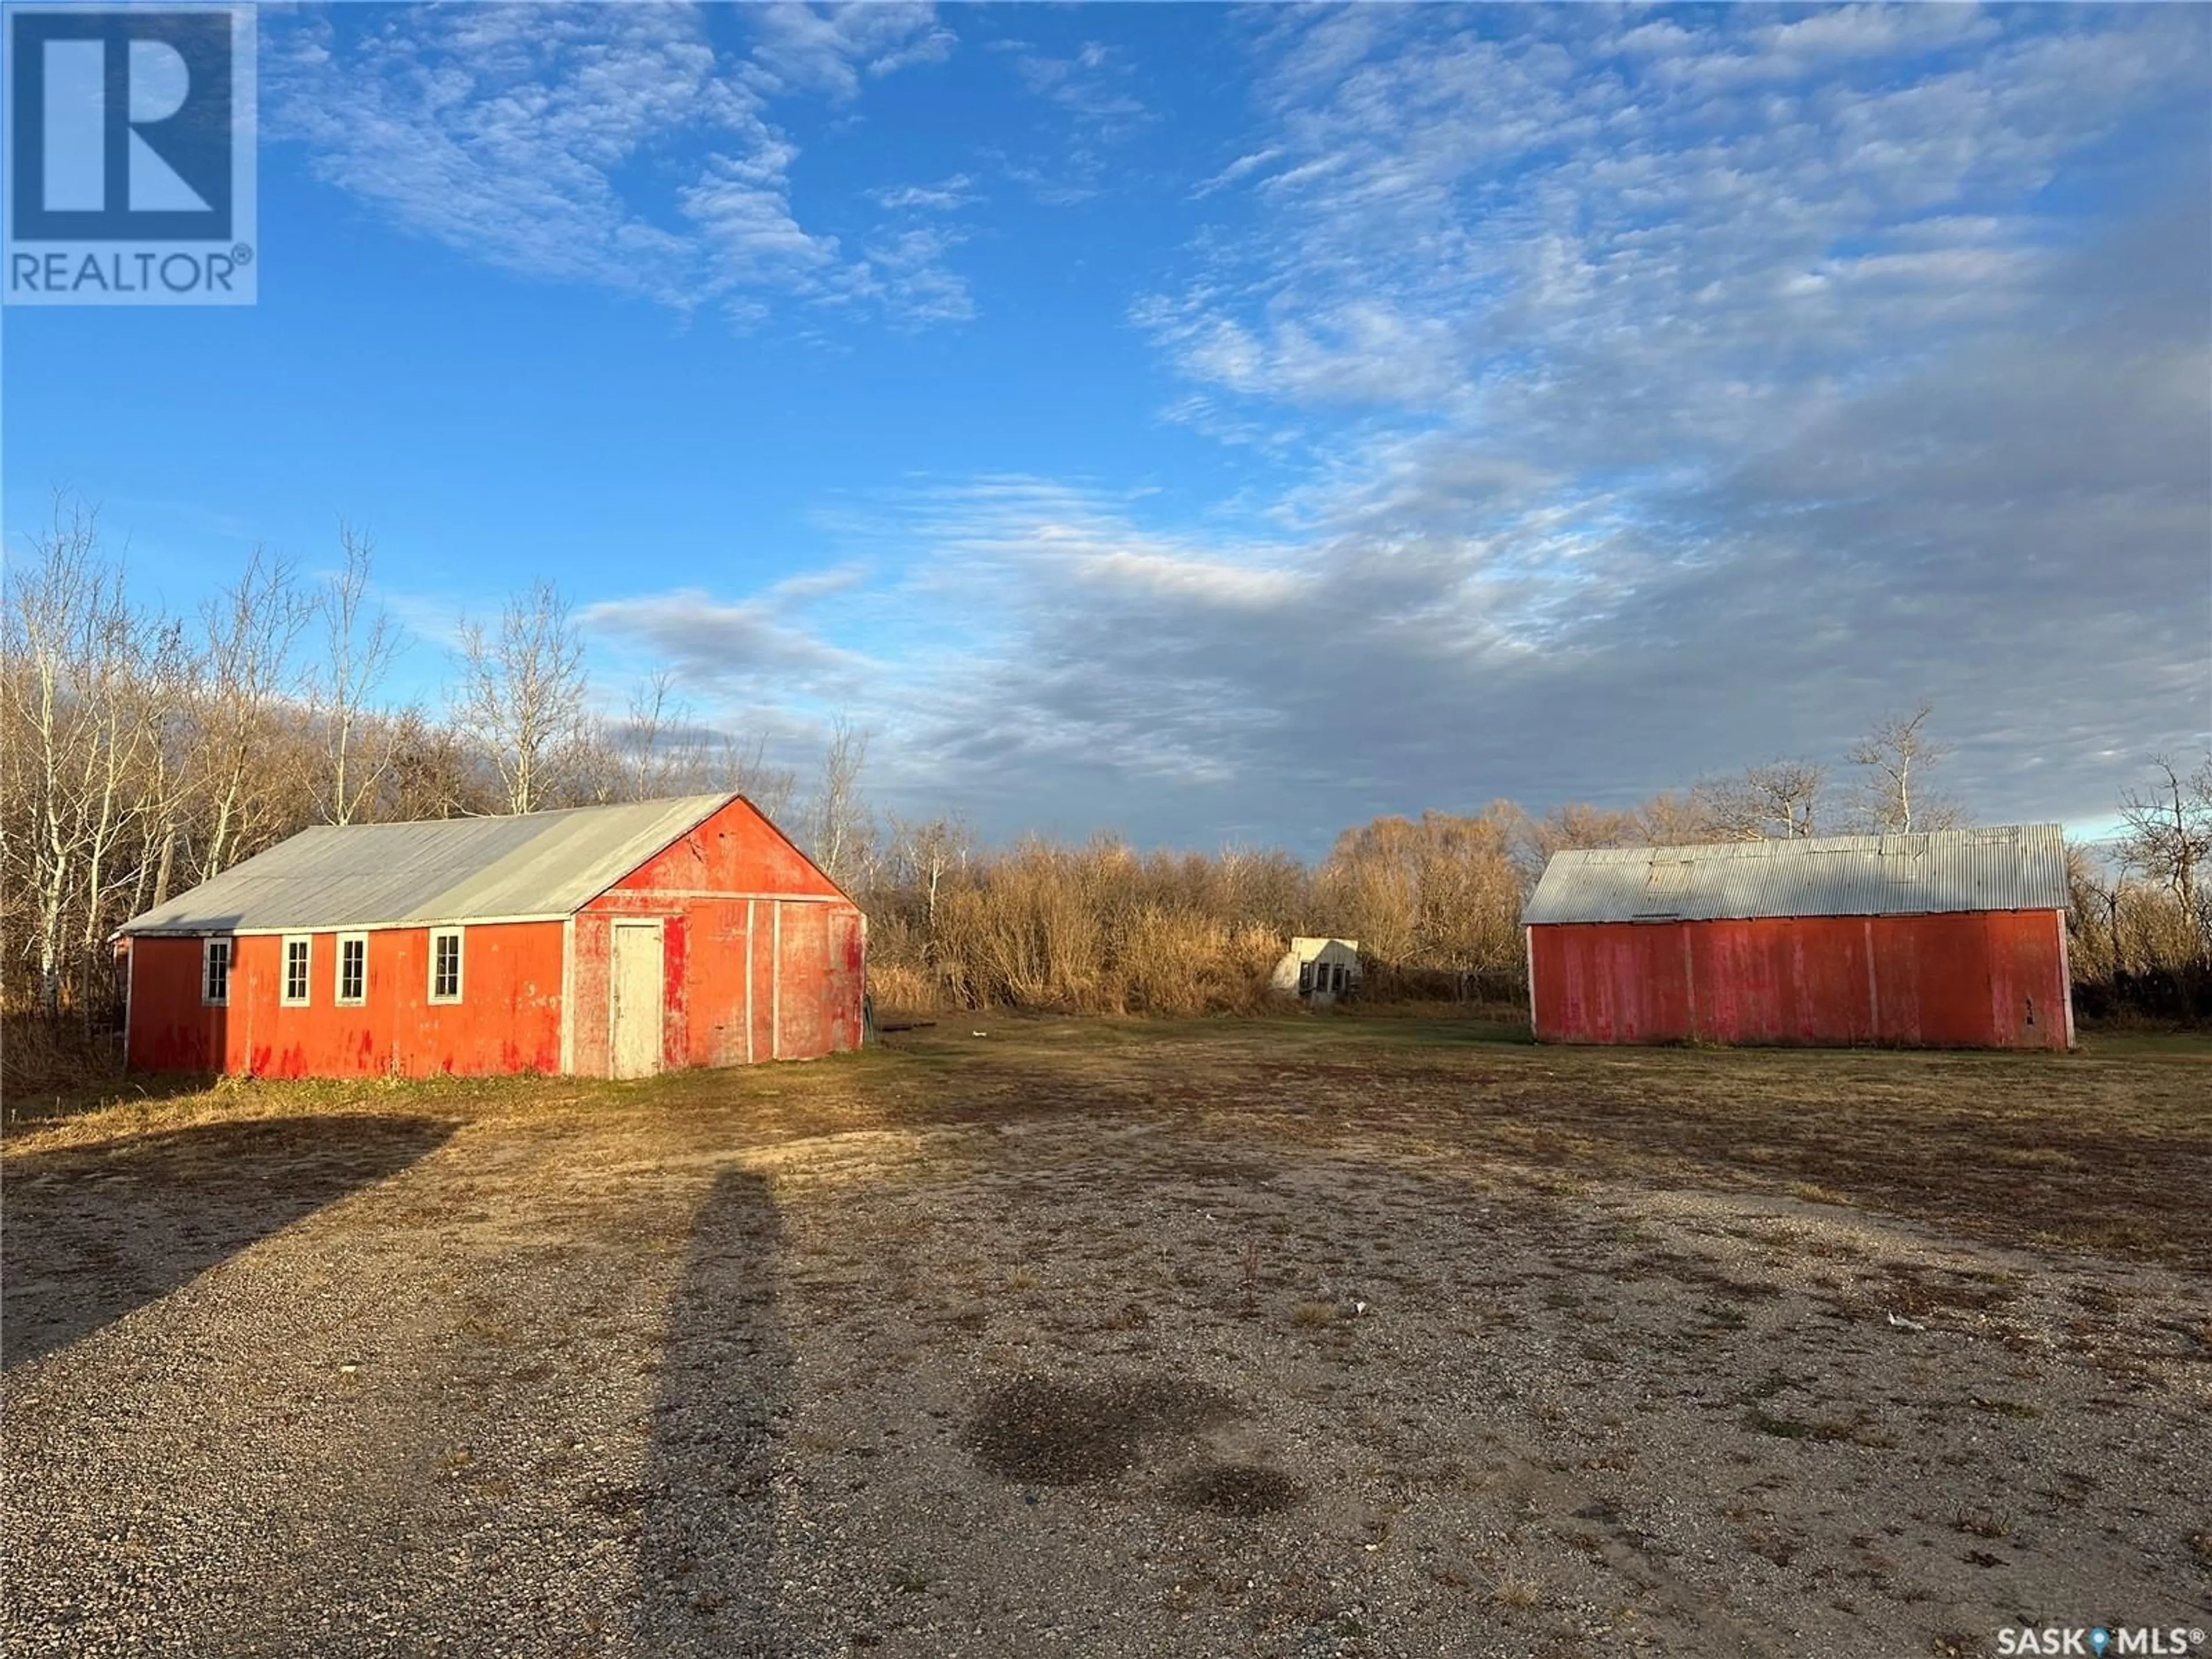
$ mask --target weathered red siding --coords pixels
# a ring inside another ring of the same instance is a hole
[[[282,938],[258,934],[235,938],[228,1006],[206,1008],[201,1003],[202,939],[147,935],[131,939],[129,1064],[147,1070],[222,1071],[273,1076],[562,1072],[604,1076],[611,1070],[609,973],[612,921],[617,917],[659,920],[664,951],[662,1065],[665,1068],[808,1058],[860,1046],[864,966],[860,913],[756,810],[734,800],[579,911],[571,921],[465,925],[463,1000],[456,1005],[428,1002],[428,928],[386,928],[368,933],[367,999],[359,1007],[336,1005],[337,933],[313,933],[310,1000],[301,1007],[281,1003]]]
[[[309,1001],[299,1007],[282,1004],[282,938],[258,934],[235,938],[228,1006],[202,1006],[202,939],[143,936],[131,942],[129,1063],[134,1069],[224,1072],[259,1076],[476,1074],[559,1070],[562,969],[560,922],[477,924],[465,927],[463,1001],[451,1005],[428,1002],[428,929],[393,927],[368,933],[366,1000],[359,1007],[336,1005],[337,937],[331,931],[312,933]]]
[[[1746,1044],[1838,1044],[2064,1048],[2073,1041],[2062,915],[2050,910],[1911,915],[1535,925],[1528,930],[1534,1032],[1543,1041],[1630,1043],[1695,1040]]]
[[[717,813],[579,913],[574,924],[573,1070],[592,1076],[611,1071],[609,979],[611,921],[617,916],[660,919],[664,924],[665,986],[664,1066],[723,1066],[778,1059],[805,1059],[855,1048],[860,1044],[864,968],[860,913],[756,811],[739,800]]]

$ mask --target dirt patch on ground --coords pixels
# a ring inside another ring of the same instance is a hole
[[[918,1032],[856,1060],[616,1085],[238,1086],[64,1124],[9,1148],[4,1644],[11,1654],[1109,1655],[1984,1653],[2007,1626],[2212,1625],[2203,1492],[2212,1488],[2212,1262],[2205,1249],[2212,1065],[2185,1048],[2064,1058],[1567,1052],[1506,1046],[1454,1028],[1315,1022],[1173,1028],[1051,1025]]]
[[[1297,1482],[1279,1470],[1249,1464],[1218,1464],[1193,1469],[1175,1482],[1170,1491],[1176,1500],[1191,1508],[1249,1519],[1291,1507],[1305,1495]]]
[[[1064,1382],[1025,1375],[994,1388],[983,1400],[970,1429],[975,1454],[982,1468],[1006,1480],[1048,1486],[1071,1486],[1109,1480],[1133,1468],[1146,1438],[1192,1432],[1232,1414],[1230,1401],[1219,1389],[1153,1378],[1118,1377],[1097,1382]]]

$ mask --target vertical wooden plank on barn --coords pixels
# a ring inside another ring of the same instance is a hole
[[[831,930],[832,906],[821,901],[803,901],[786,906],[781,948],[784,964],[781,1006],[780,1053],[786,1059],[813,1059],[835,1051],[838,1046],[836,1015],[851,977],[845,963],[854,952],[841,948]]]
[[[135,997],[137,953],[132,941],[125,939],[124,943],[125,958],[125,994],[123,1058],[123,1069],[127,1073],[131,1066],[131,1051],[134,1031],[132,1012]]]
[[[2054,910],[2051,914],[2056,926],[2057,975],[2059,992],[2063,1002],[2064,1015],[2063,1028],[2064,1046],[2070,1050],[2077,1044],[2074,1010],[2071,1000],[2070,950],[2065,912]]]
[[[1931,963],[1923,960],[1923,940],[1910,926],[1914,919],[1878,915],[1869,920],[1872,957],[1875,963],[1874,972],[1879,996],[1877,1042],[1912,1046],[1921,1042],[1927,1013],[1923,1005],[1922,985]]]
[[[2010,1047],[2058,1049],[2071,1046],[2070,988],[2067,977],[2063,912],[1990,912],[1987,951],[1991,963],[1991,988],[1989,1008],[1992,1041]]]
[[[1643,1030],[1640,991],[1647,979],[1643,961],[1645,936],[1633,927],[1622,930],[1615,949],[1607,951],[1603,986],[1607,1031],[1613,1040],[1637,1041]]]
[[[757,931],[755,925],[755,901],[749,899],[745,901],[745,961],[744,1000],[745,1039],[744,1057],[747,1064],[755,1063],[755,1029],[754,988]]]
[[[574,1071],[574,981],[576,920],[573,914],[562,923],[562,964],[559,1068],[562,1075],[572,1075]]]
[[[1691,925],[1676,924],[1680,933],[1680,960],[1685,1002],[1684,1020],[1686,1039],[1694,1041],[1698,1034],[1698,975],[1694,944],[1698,930]]]
[[[1988,965],[1985,981],[1986,1004],[1980,1012],[1986,1020],[1989,1040],[2000,1046],[2016,1047],[2033,1040],[2033,990],[2017,982],[2010,918],[2002,913],[1988,913],[1978,917],[1983,956]]]
[[[1756,959],[1760,943],[1753,929],[1740,921],[1720,919],[1693,925],[1706,935],[1701,964],[1705,990],[1702,1030],[1711,1040],[1733,1043],[1747,1039],[1747,1014],[1756,1005]]]
[[[749,988],[751,1040],[750,1054],[755,1062],[765,1062],[774,1057],[773,1004],[774,968],[773,915],[775,901],[763,898],[756,908],[755,925],[749,934]]]
[[[1654,924],[1640,924],[1637,931],[1645,937],[1639,1036],[1644,1041],[1682,1041],[1690,1036],[1692,1024],[1690,1011],[1692,994],[1687,971],[1690,957],[1685,947],[1686,936],[1693,924],[1673,921]]]
[[[841,910],[835,915],[842,938],[837,945],[836,960],[840,973],[835,994],[835,1006],[841,1023],[836,1046],[840,1051],[858,1050],[866,1038],[864,1007],[866,966],[866,918],[856,910]]]
[[[684,955],[684,1064],[722,1067],[744,1060],[744,1012],[746,938],[744,920],[746,901],[730,898],[702,898],[688,902],[682,920],[686,940]]]
[[[1869,1042],[1878,1043],[1881,1039],[1882,1029],[1881,1009],[1873,918],[1868,918],[1862,927],[1863,945],[1865,954],[1865,977],[1868,1001]]]
[[[607,1046],[609,1019],[611,932],[608,915],[587,911],[574,917],[574,1066],[578,1075],[601,1077],[611,1075],[611,1063]]]
[[[679,914],[664,919],[662,940],[663,959],[661,1068],[678,1068],[685,1063],[690,1044],[689,1014],[689,939],[688,916]]]
[[[779,900],[772,902],[770,1054],[771,1060],[781,1058],[782,903]]]

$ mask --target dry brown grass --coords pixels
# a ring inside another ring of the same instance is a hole
[[[1527,1611],[1538,1606],[1541,1599],[1541,1590],[1533,1581],[1523,1577],[1508,1577],[1498,1580],[1491,1592],[1492,1600],[1501,1606],[1518,1611]]]
[[[58,1022],[33,1014],[9,1013],[0,1017],[0,1093],[13,1103],[41,1097],[72,1097],[117,1093],[126,1088],[116,1037],[87,1034],[76,1020],[66,1017]]]
[[[998,1014],[978,1040],[962,1019],[896,1035],[869,1053],[814,1065],[675,1074],[611,1103],[600,1085],[564,1079],[449,1079],[394,1083],[239,1083],[106,1107],[40,1131],[9,1108],[16,1141],[82,1140],[222,1117],[283,1116],[345,1109],[476,1115],[720,1111],[736,1089],[761,1134],[1161,1110],[1192,1114],[1194,1123],[1305,1144],[1385,1136],[1407,1148],[1444,1147],[1546,1192],[1620,1179],[1847,1200],[1860,1211],[1901,1215],[1988,1240],[2179,1263],[2212,1261],[2212,1041],[2138,1039],[2068,1056],[1860,1051],[1537,1048],[1510,1025],[1443,1018],[1050,1021]]]

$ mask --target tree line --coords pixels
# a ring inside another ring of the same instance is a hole
[[[1251,1009],[1265,1000],[1266,977],[1292,933],[1356,937],[1375,994],[1521,1004],[1527,993],[1520,908],[1552,854],[1559,850],[1960,827],[1960,807],[1929,787],[1945,750],[1929,732],[1931,708],[1924,704],[1880,724],[1844,756],[1845,776],[1804,759],[1762,763],[1623,809],[1569,803],[1538,814],[1502,800],[1477,813],[1382,817],[1340,834],[1325,857],[1310,866],[1279,851],[1232,848],[1209,854],[1144,854],[1110,836],[1072,848],[1031,838],[1004,850],[982,848],[955,822],[886,823],[842,878],[870,916],[871,979],[880,1000],[901,1006],[988,1006],[1170,1014]],[[2070,960],[2087,1012],[2212,1018],[2212,913],[2204,878],[2212,868],[2212,755],[2189,775],[2156,762],[2157,787],[2130,793],[2122,805],[2126,833],[2112,847],[2069,846]]]
[[[1475,813],[1381,817],[1346,831],[1312,864],[1273,849],[1145,854],[1109,836],[1071,847],[1036,838],[988,848],[956,818],[908,819],[873,810],[864,789],[870,736],[840,719],[807,781],[768,762],[765,746],[698,720],[663,672],[633,688],[620,715],[595,713],[580,632],[562,594],[542,582],[460,628],[441,704],[396,704],[384,695],[404,635],[373,598],[371,538],[341,526],[333,569],[311,580],[293,562],[256,552],[218,596],[186,617],[136,605],[91,510],[64,496],[9,574],[0,635],[0,836],[6,940],[0,997],[9,1012],[95,1024],[112,1016],[112,933],[120,922],[308,826],[528,811],[725,789],[741,791],[792,833],[868,913],[872,987],[883,1005],[1174,1014],[1255,1007],[1291,933],[1357,937],[1378,994],[1517,1000],[1523,992],[1519,909],[1547,859],[1562,848],[1951,828],[1966,817],[1942,787],[1943,745],[1927,702],[1880,721],[1834,762],[1781,757],[1621,809],[1567,804],[1538,814],[1502,800]],[[2118,805],[2126,831],[2114,847],[2070,848],[2072,965],[2094,1001],[2165,1013],[2211,1012],[2212,755],[2191,769],[2165,761]]]
[[[765,762],[763,744],[743,742],[695,721],[663,673],[635,690],[622,718],[592,712],[580,635],[568,604],[549,583],[513,597],[493,620],[464,619],[444,705],[392,704],[383,695],[404,638],[396,621],[372,599],[373,545],[368,536],[341,526],[335,568],[312,580],[292,561],[255,551],[232,582],[191,615],[165,614],[135,603],[91,508],[62,497],[46,526],[10,563],[0,626],[0,854],[7,953],[0,966],[0,1003],[9,1012],[101,1018],[113,997],[109,937],[120,922],[310,826],[522,811],[721,789],[739,789],[775,816],[791,805],[793,775]]]

